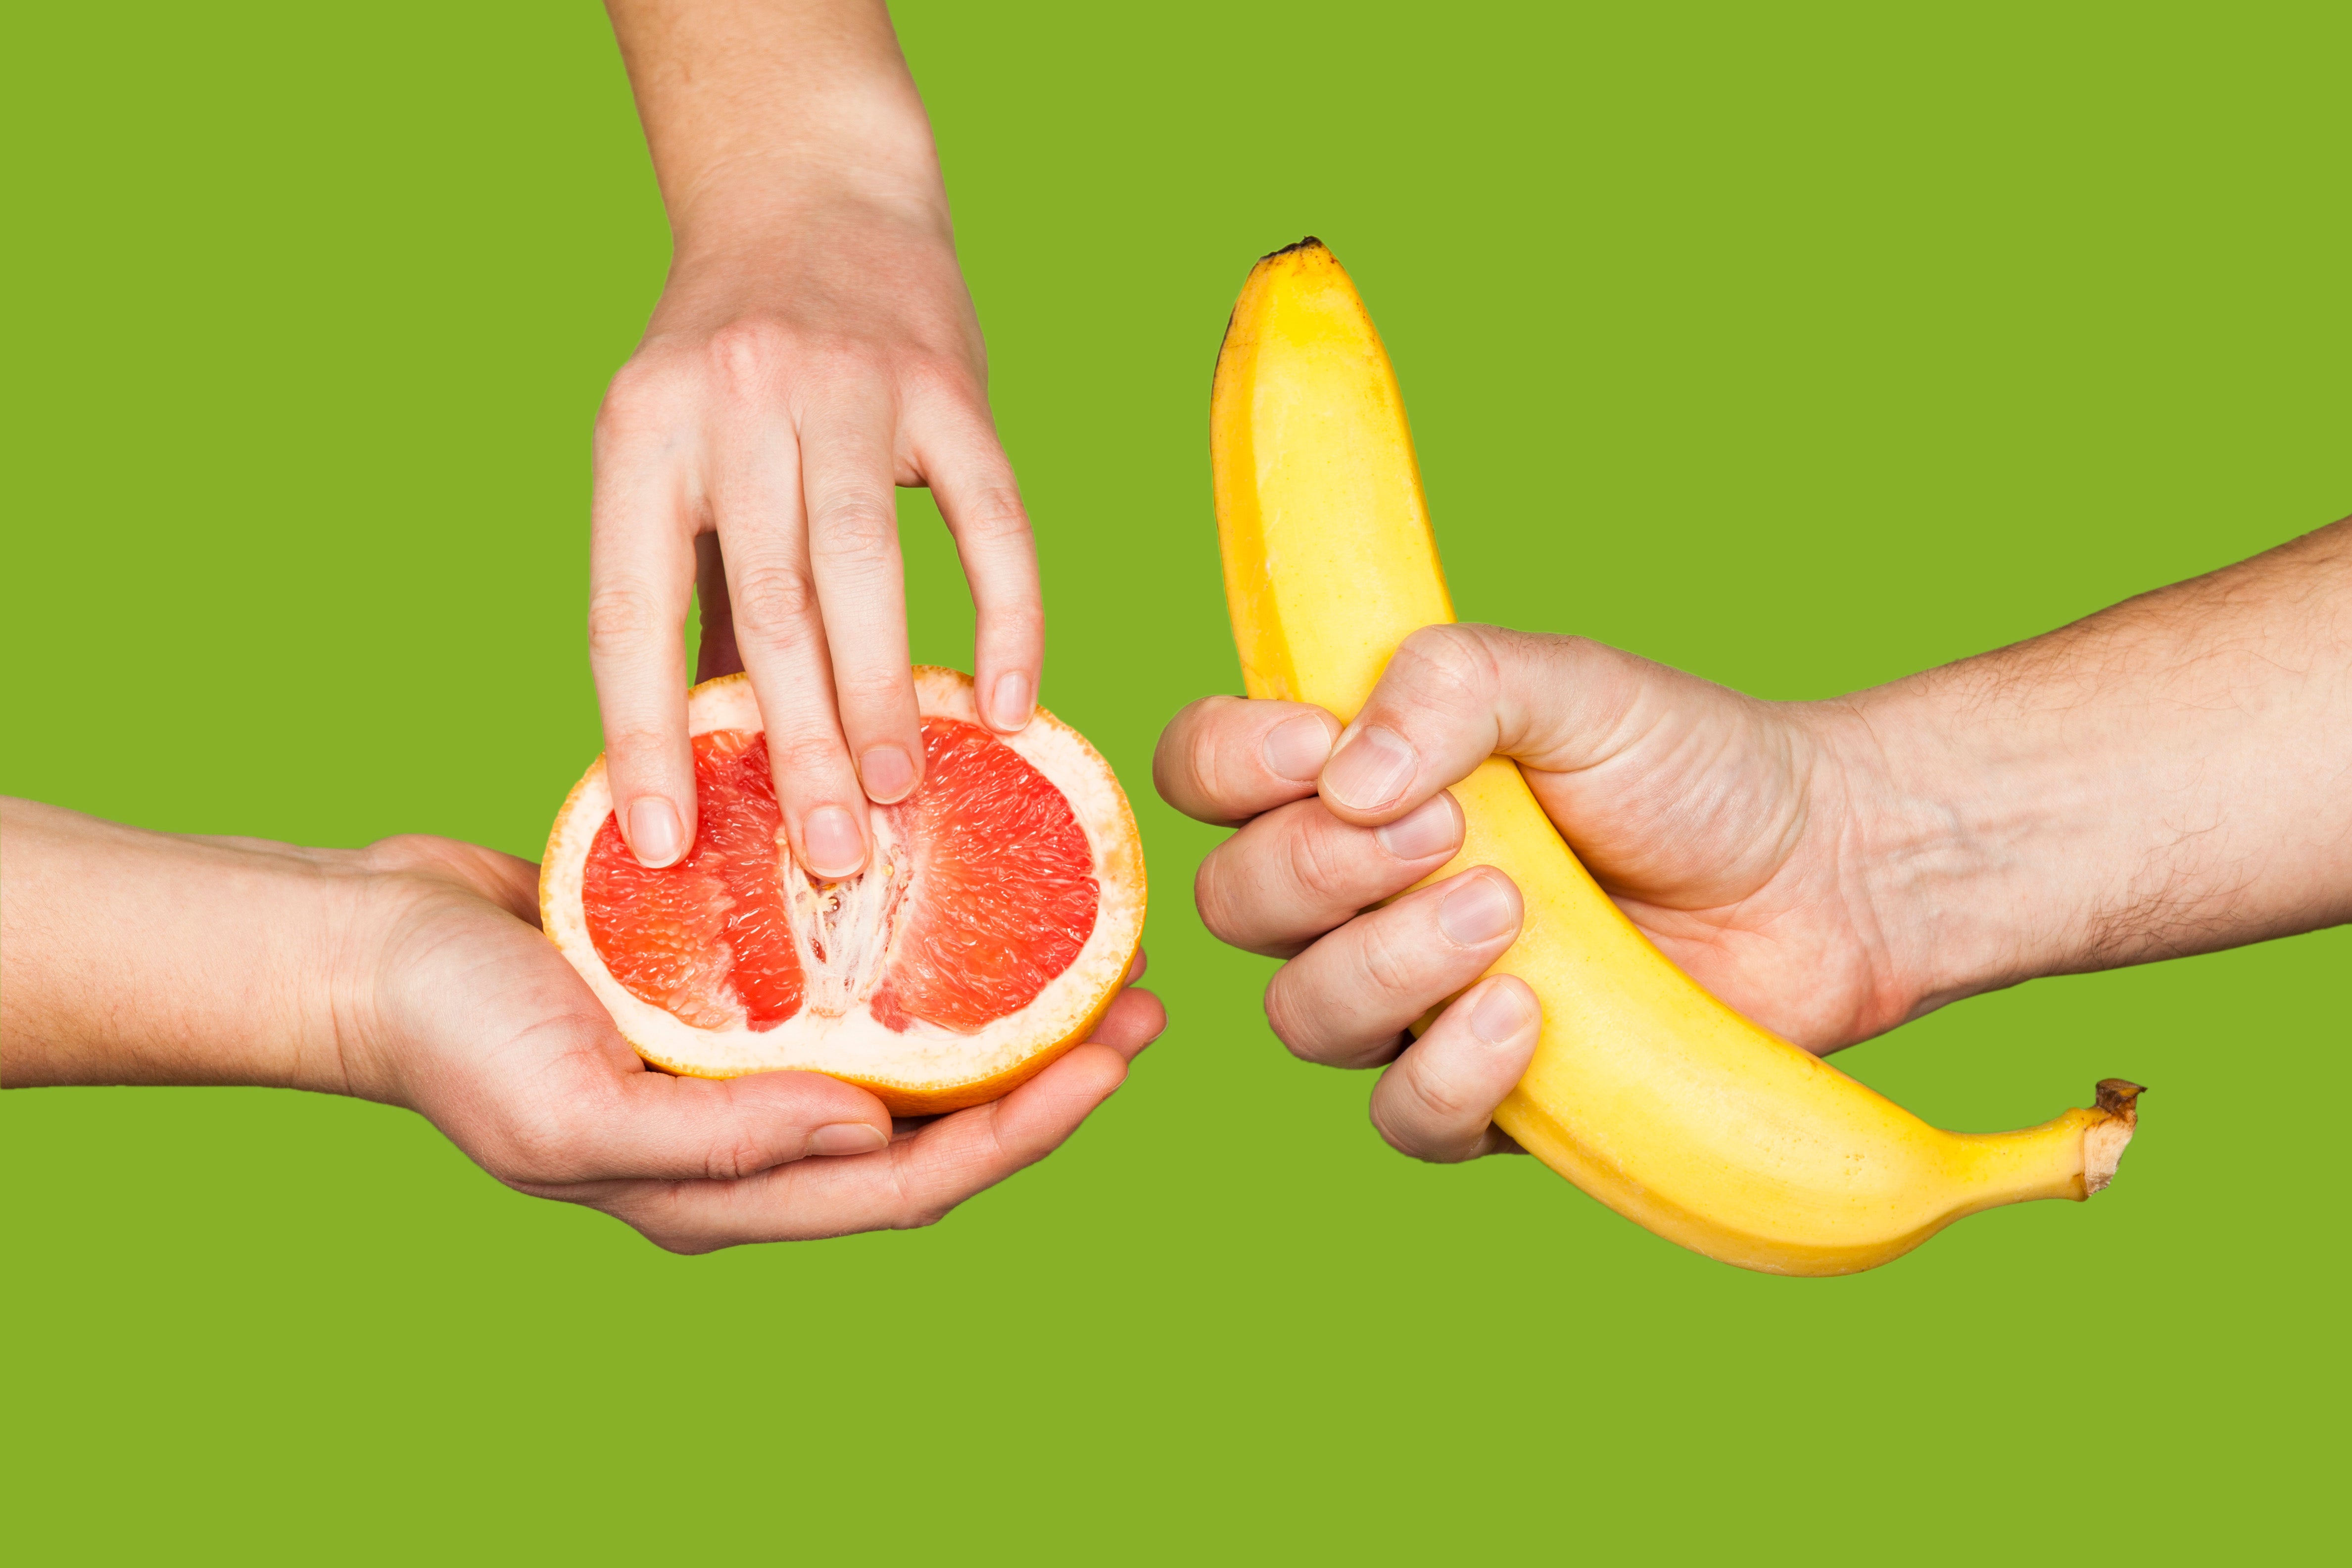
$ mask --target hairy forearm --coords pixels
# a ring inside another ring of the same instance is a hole
[[[357,877],[352,855],[255,841],[193,838],[143,831],[31,801],[0,800],[0,1082],[11,1087],[68,1083],[260,1083],[338,1091],[347,1087],[338,1049],[340,947],[351,938]]]
[[[945,225],[945,204],[929,123],[881,0],[607,0],[680,252],[730,246],[751,235],[790,225],[810,210],[847,198],[901,208],[908,215]]]
[[[2048,635],[1868,692],[1851,701],[1844,752],[1876,799],[1855,853],[1874,869],[1874,904],[1899,911],[1919,1009],[2038,975],[2105,968],[2224,947],[2352,920],[2352,519],[2222,570],[2130,601]]]

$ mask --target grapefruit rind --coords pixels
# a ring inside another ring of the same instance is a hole
[[[1064,793],[1093,851],[1100,893],[1095,925],[1076,959],[1027,1006],[968,1034],[917,1019],[902,1031],[887,1030],[862,1009],[831,1019],[805,1013],[772,1030],[698,1029],[628,991],[610,972],[590,936],[582,898],[588,852],[614,804],[601,755],[569,795],[556,821],[541,869],[541,902],[543,928],[609,1011],[621,1033],[650,1065],[678,1075],[720,1078],[775,1071],[813,1071],[860,1085],[881,1097],[895,1116],[933,1114],[999,1098],[1087,1037],[1120,988],[1139,944],[1148,893],[1139,838],[1130,807],[1108,764],[1084,737],[1040,707],[1022,732],[996,737]],[[763,728],[749,679],[737,674],[701,684],[688,695],[688,733]],[[954,670],[919,665],[914,672],[922,715],[980,723],[971,678]]]

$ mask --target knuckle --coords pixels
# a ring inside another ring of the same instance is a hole
[[[1412,1152],[1391,1127],[1381,1104],[1376,1097],[1367,1104],[1367,1117],[1378,1134],[1393,1151],[1410,1155]]]
[[[794,356],[794,335],[781,323],[765,318],[747,317],[726,323],[710,334],[707,351],[711,371],[722,388],[738,397],[750,397],[771,392]]]
[[[939,409],[951,411],[966,419],[985,422],[980,385],[972,367],[952,354],[929,350],[906,357],[898,367],[898,378],[911,403],[935,404]]]
[[[747,1132],[739,1132],[730,1140],[711,1148],[706,1161],[706,1177],[719,1181],[736,1181],[766,1170],[772,1162],[768,1148]]]
[[[801,633],[816,616],[817,600],[810,574],[794,564],[778,561],[753,563],[736,570],[729,585],[731,612],[739,633],[767,643]]]
[[[1265,799],[1266,771],[1262,746],[1246,708],[1247,699],[1213,698],[1207,700],[1217,706],[1203,712],[1192,735],[1185,764],[1201,789],[1227,809],[1241,813]]]
[[[1390,666],[1415,699],[1444,711],[1474,710],[1489,703],[1499,681],[1496,659],[1484,628],[1458,623],[1423,627],[1407,636]]]
[[[908,667],[887,664],[872,668],[857,667],[835,672],[835,689],[845,707],[868,714],[902,710],[909,724],[913,723],[917,706]]]
[[[810,720],[805,727],[799,726],[785,729],[772,722],[769,733],[770,759],[779,780],[826,780],[846,763],[837,734],[818,720]]]
[[[1232,735],[1216,728],[1205,728],[1198,734],[1184,764],[1201,793],[1222,804],[1249,802],[1259,793],[1262,768],[1253,747]]]
[[[964,498],[957,518],[957,531],[969,543],[987,548],[1030,540],[1031,527],[1020,495],[1009,486],[991,485]]]
[[[1383,1141],[1392,1149],[1410,1157],[1425,1158],[1416,1140],[1398,1128],[1389,1097],[1376,1090],[1367,1105],[1368,1118]],[[1392,1069],[1382,1080],[1394,1076]]]
[[[658,430],[668,420],[676,396],[675,374],[641,356],[627,362],[612,379],[598,410],[593,429],[594,438],[600,444],[629,444]]]
[[[1166,757],[1169,780],[1216,804],[1223,804],[1225,790],[1223,767],[1212,724],[1189,724],[1180,735],[1179,728],[1201,704],[1197,703],[1177,716],[1160,748]],[[1170,737],[1176,741],[1176,746],[1166,746]]]
[[[799,350],[806,382],[818,391],[833,391],[887,376],[887,355],[872,341],[848,333],[816,333]]]
[[[619,759],[626,759],[631,766],[663,758],[676,743],[666,731],[643,724],[622,724],[616,726],[608,733],[606,748],[608,756]]]
[[[1338,823],[1318,806],[1311,811],[1297,813],[1286,838],[1286,873],[1298,890],[1326,901],[1342,892],[1350,881],[1350,865],[1339,835],[1331,831]]]
[[[446,841],[427,834],[401,832],[373,841],[359,851],[360,865],[370,873],[399,873],[446,864]]]
[[[592,655],[628,654],[656,644],[665,635],[661,614],[653,596],[640,585],[629,583],[602,586],[592,593],[588,614],[588,633]]]
[[[1413,1124],[1413,1119],[1401,1115],[1400,1092],[1391,1086],[1393,1080],[1405,1083],[1402,1093],[1421,1102],[1423,1118],[1433,1115],[1441,1125],[1455,1119],[1444,1112],[1433,1112],[1409,1073],[1400,1079],[1401,1069],[1391,1068],[1368,1104],[1369,1118],[1384,1141],[1394,1150],[1412,1158],[1433,1164],[1455,1163],[1460,1156],[1439,1142],[1433,1142],[1430,1128]]]
[[[1263,1007],[1270,1030],[1294,1057],[1309,1062],[1318,1060],[1312,1050],[1314,1040],[1307,1019],[1301,1014],[1299,1002],[1295,998],[1296,982],[1286,983],[1286,977],[1293,972],[1287,964],[1270,979],[1263,997]]]
[[[991,648],[1005,650],[1008,657],[1016,661],[1034,660],[1041,655],[1045,624],[1041,604],[1024,591],[1021,596],[1009,603],[995,596],[974,595],[980,601],[981,634]]]
[[[1213,726],[1208,706],[1213,699],[1199,699],[1186,706],[1164,727],[1153,751],[1153,776],[1156,791],[1172,805],[1181,800],[1191,804],[1214,807],[1216,791],[1203,761],[1211,753],[1208,737]]]
[[[847,490],[814,498],[810,520],[811,554],[821,565],[869,564],[897,549],[898,523],[895,505],[887,497],[859,490]]]
[[[1393,922],[1369,920],[1360,922],[1360,943],[1357,963],[1369,987],[1380,994],[1407,996],[1417,988],[1421,977],[1411,947],[1401,940]]]
[[[896,1191],[896,1203],[891,1207],[888,1228],[899,1230],[920,1229],[938,1224],[955,1206],[953,1199],[941,1201],[923,1196],[911,1164],[915,1156],[911,1144],[894,1145],[890,1172]]]
[[[1468,1119],[1475,1113],[1474,1099],[1462,1083],[1448,1073],[1432,1070],[1425,1061],[1416,1070],[1409,1069],[1402,1071],[1402,1087],[1433,1122],[1449,1126]]]
[[[1205,927],[1219,940],[1238,946],[1239,925],[1231,907],[1227,873],[1222,868],[1223,847],[1203,859],[1196,872],[1194,890],[1196,908]]]

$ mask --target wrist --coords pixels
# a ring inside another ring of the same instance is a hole
[[[743,158],[711,172],[667,204],[673,239],[674,271],[752,253],[764,257],[824,239],[837,239],[845,234],[886,231],[903,245],[905,236],[951,244],[947,197],[935,165],[907,169],[812,163],[787,152]]]
[[[417,1016],[447,1006],[446,977],[453,956],[461,966],[473,956],[468,943],[490,923],[537,922],[538,867],[530,862],[461,841],[424,835],[402,835],[350,852],[340,928],[320,985],[332,1029],[337,1092],[416,1109],[416,1067],[408,1046],[417,1036]]]
[[[2013,746],[1990,745],[1957,693],[1934,672],[1832,704],[1844,721],[1832,727],[1842,775],[1849,780],[1849,826],[1844,837],[1853,874],[1886,953],[1897,1022],[1954,1001],[2061,968],[2065,913],[2053,870],[2069,863],[2063,847],[2065,793],[2040,761]]]
[[[362,936],[361,895],[366,875],[355,851],[309,848],[263,841],[177,841],[194,852],[186,872],[217,880],[218,904],[208,911],[191,906],[187,951],[201,952],[212,992],[188,1009],[191,1020],[204,1019],[201,1058],[184,1073],[132,1081],[236,1083],[334,1093],[352,1093],[342,1046],[354,997],[348,987],[349,954]]]

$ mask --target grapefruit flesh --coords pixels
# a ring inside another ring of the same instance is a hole
[[[593,943],[614,977],[633,995],[698,1027],[724,1027],[738,1008],[752,1030],[772,1029],[802,1011],[805,984],[787,921],[774,845],[781,819],[762,736],[725,729],[693,737],[699,825],[696,841],[685,861],[659,871],[643,867],[624,842],[614,816],[608,814],[591,848],[583,889],[583,906]]]
[[[925,780],[905,801],[871,810],[874,852],[864,873],[837,882],[816,879],[793,861],[784,834],[756,703],[740,675],[704,684],[689,700],[699,824],[688,857],[658,871],[640,866],[622,839],[600,758],[559,816],[541,877],[546,930],[597,992],[640,1055],[668,1071],[712,1076],[795,1067],[823,1071],[872,1087],[900,1115],[956,1108],[1000,1094],[1086,1037],[1121,984],[1139,937],[1145,883],[1132,816],[1108,765],[1080,737],[1042,711],[1024,732],[1000,737],[979,725],[968,679],[951,671],[918,669]]]
[[[873,1011],[887,1027],[902,1030],[916,1018],[970,1031],[1031,1003],[1082,951],[1097,918],[1100,894],[1088,842],[1066,797],[987,729],[955,719],[925,719],[922,726],[926,759],[924,782],[904,804],[906,836],[927,895],[908,909],[888,977],[874,996]]]

